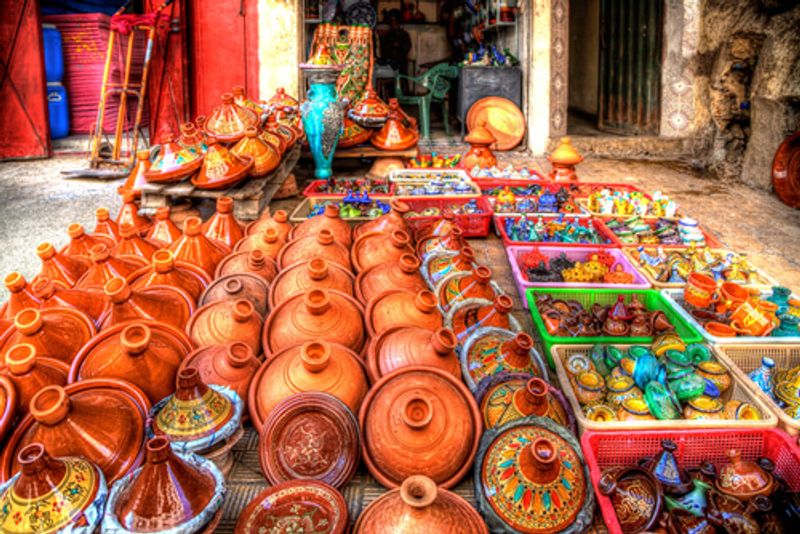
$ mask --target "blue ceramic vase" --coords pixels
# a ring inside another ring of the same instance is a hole
[[[305,72],[309,80],[310,89],[307,93],[307,100],[302,103],[300,107],[304,130],[315,162],[315,178],[328,180],[332,175],[332,162],[338,141],[343,132],[344,120],[344,108],[338,98],[336,87],[336,81],[341,70],[341,67],[327,67],[313,66],[305,67],[301,64],[301,69]]]

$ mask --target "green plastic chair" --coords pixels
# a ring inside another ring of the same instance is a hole
[[[430,110],[431,102],[441,102],[443,110],[445,133],[450,136],[449,115],[449,104],[446,97],[451,85],[448,79],[458,78],[459,71],[458,67],[445,63],[441,63],[434,66],[418,77],[412,77],[399,74],[395,76],[395,96],[401,105],[417,105],[419,110],[419,120],[422,131],[422,139],[428,140],[430,133]],[[410,90],[413,94],[407,95],[403,93],[401,81],[403,78],[413,83]],[[416,95],[416,87],[424,88],[424,93]]]

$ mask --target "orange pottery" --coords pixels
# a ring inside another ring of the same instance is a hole
[[[106,283],[113,278],[118,277],[126,279],[138,270],[148,266],[148,260],[138,256],[112,256],[109,248],[102,244],[94,246],[91,252],[92,267],[78,280],[75,286],[78,289],[102,291]]]
[[[247,299],[252,303],[256,312],[263,317],[269,311],[268,293],[270,285],[257,275],[242,273],[223,276],[215,280],[205,291],[197,303],[201,306],[215,302]]]
[[[265,176],[277,168],[281,161],[281,155],[276,147],[260,138],[258,131],[254,126],[247,129],[245,136],[232,147],[231,151],[237,156],[251,156],[255,162],[249,174],[253,177],[261,177]]]
[[[14,384],[6,377],[0,375],[0,441],[5,442],[5,438],[11,430],[17,419],[17,407],[19,403],[18,396]]]
[[[16,315],[25,308],[39,308],[43,299],[33,291],[33,285],[29,285],[23,275],[16,271],[7,274],[4,280],[4,284],[9,293],[9,298],[2,308],[2,317],[13,320]],[[40,275],[40,279],[45,278]]]
[[[198,300],[211,281],[211,277],[200,267],[181,261],[175,261],[173,253],[169,250],[160,250],[153,255],[151,264],[136,271],[128,277],[132,288],[136,289],[154,286],[167,286],[180,289],[187,293],[194,301]]]
[[[288,214],[283,210],[277,210],[274,214],[270,215],[269,211],[266,210],[259,219],[249,224],[246,228],[246,235],[252,235],[263,231],[269,228],[275,228],[278,232],[280,240],[288,241],[293,226],[288,221]]]
[[[134,225],[142,236],[146,235],[152,224],[149,218],[138,213],[138,207],[133,193],[125,193],[123,196],[123,204],[117,217],[116,221],[119,226],[127,223]]]
[[[261,354],[261,333],[264,319],[256,312],[252,303],[246,299],[239,299],[231,301],[223,301],[213,302],[202,307],[197,310],[186,327],[186,331],[193,342],[199,347],[205,347],[239,341],[247,344],[255,355]]]
[[[202,226],[204,234],[211,239],[222,243],[232,250],[237,243],[244,237],[244,226],[233,216],[233,199],[227,196],[220,196],[216,202],[216,213],[207,221]]]
[[[70,241],[60,252],[65,255],[70,256],[90,256],[90,252],[91,248],[98,244],[104,244],[113,250],[117,242],[111,237],[104,234],[86,234],[84,226],[78,223],[73,223],[68,226],[67,231]]]
[[[381,128],[370,138],[370,142],[377,148],[388,151],[396,151],[409,149],[417,144],[419,137],[419,133],[412,125],[406,126],[404,123],[404,118],[397,100],[393,98],[389,102],[389,111],[386,121]]]
[[[455,305],[467,299],[478,298],[492,300],[497,296],[497,292],[491,283],[492,271],[487,266],[477,266],[472,271],[462,272],[456,272],[440,281],[436,289],[440,309],[446,313]]]
[[[278,231],[274,228],[267,228],[261,232],[244,237],[237,245],[234,251],[238,252],[254,250],[260,250],[268,257],[273,260],[277,260],[279,254],[286,242],[280,238]]]
[[[310,235],[293,239],[279,253],[277,262],[280,269],[284,269],[291,265],[311,258],[320,257],[331,263],[336,263],[348,270],[352,269],[350,254],[348,247],[335,240],[333,233],[329,229],[323,228],[315,235]]]
[[[337,143],[337,148],[342,149],[353,147],[367,142],[373,134],[374,130],[363,127],[355,122],[345,113],[343,127],[343,132]]]
[[[7,331],[0,340],[0,353],[4,358],[6,353],[15,345],[25,343],[32,345],[35,349],[38,356],[56,359],[70,364],[85,343],[95,335],[96,331],[93,323],[90,318],[78,310],[71,308],[54,307],[40,310],[29,308],[24,309],[15,316],[13,328]]]
[[[133,169],[126,179],[123,185],[119,186],[118,193],[122,195],[128,192],[132,192],[137,198],[140,198],[142,186],[147,183],[144,173],[150,168],[150,150],[140,150],[136,152],[136,161]]]
[[[38,307],[42,309],[57,307],[66,307],[76,309],[86,315],[97,325],[108,304],[103,292],[71,288],[67,288],[45,277],[40,277],[32,286],[33,292],[41,301]]]
[[[703,308],[709,307],[715,298],[716,286],[716,282],[713,277],[699,272],[693,272],[688,275],[686,286],[684,290],[684,300],[693,306]]]
[[[389,233],[377,231],[364,234],[354,242],[351,251],[351,261],[357,273],[378,265],[389,263],[396,263],[403,254],[414,254],[414,248],[410,245],[411,239],[407,232],[400,230],[395,230]]]
[[[366,309],[366,324],[371,337],[387,328],[398,325],[413,325],[433,331],[443,326],[442,316],[438,308],[438,303],[434,294],[427,290],[422,290],[416,293],[412,293],[402,289],[393,289],[384,292],[371,300]]]
[[[495,143],[496,139],[486,127],[486,123],[484,122],[474,127],[464,139],[471,146],[460,162],[464,168],[470,171],[476,167],[480,169],[488,169],[497,165],[497,159],[489,147]]]
[[[168,205],[157,208],[151,229],[147,233],[146,238],[151,241],[159,243],[164,246],[168,246],[181,236],[181,231],[172,220],[170,215],[171,211]]]
[[[218,241],[211,240],[202,233],[202,223],[200,217],[188,217],[185,222],[183,235],[170,245],[169,249],[173,254],[175,260],[192,264],[200,268],[208,275],[212,277],[219,262],[231,252],[230,248]]]
[[[455,350],[457,343],[454,333],[446,328],[440,328],[432,332],[428,329],[415,326],[398,325],[387,328],[371,338],[367,354],[366,362],[370,380],[374,383],[383,376],[397,369],[412,366],[435,367],[448,373],[461,380],[461,366]]]
[[[254,164],[254,158],[248,155],[236,156],[223,145],[215,137],[208,137],[209,145],[199,172],[191,180],[192,184],[199,189],[206,189],[213,190],[229,188],[245,178]]]
[[[283,269],[270,286],[269,295],[270,306],[275,307],[290,297],[312,289],[331,289],[341,292],[350,296],[354,296],[354,278],[351,272],[337,263],[330,263],[321,258],[315,258],[308,261],[302,261]]]
[[[65,386],[68,382],[69,366],[62,361],[37,355],[36,349],[33,345],[26,343],[11,346],[6,352],[3,365],[0,369],[0,375],[8,378],[13,384],[18,396],[17,416],[21,417],[28,413],[30,401],[37,392],[46,386],[53,385]]]
[[[575,172],[575,166],[583,161],[583,156],[578,153],[576,149],[572,146],[570,137],[562,137],[557,148],[547,157],[552,165],[552,169],[550,173],[550,179],[554,181],[577,181],[578,178]]]
[[[420,272],[420,261],[412,254],[403,254],[397,261],[373,266],[360,272],[355,283],[356,296],[362,304],[366,304],[375,297],[390,289],[401,288],[414,293],[427,289],[427,285]]]
[[[304,221],[293,229],[290,236],[290,242],[303,237],[318,235],[322,230],[326,230],[330,231],[336,241],[348,249],[352,246],[353,241],[352,236],[352,231],[349,223],[341,218],[338,205],[334,204],[327,204],[322,215],[309,218]]]
[[[214,345],[197,349],[191,352],[181,363],[179,371],[190,367],[197,369],[203,382],[207,384],[212,384],[232,388],[244,402],[247,398],[247,394],[252,378],[259,367],[260,363],[247,344],[240,342],[232,342],[221,345]]]
[[[182,181],[191,176],[199,170],[203,163],[203,153],[183,146],[176,141],[171,133],[162,136],[161,148],[152,165],[143,173],[147,182],[156,183],[173,183]]]
[[[180,134],[177,141],[179,145],[197,155],[203,155],[206,149],[204,133],[192,122],[187,122],[180,125]]]
[[[254,110],[235,104],[233,93],[224,93],[221,98],[222,103],[206,118],[204,125],[205,131],[208,137],[212,136],[224,143],[234,143],[245,136],[247,128],[258,126],[259,118]],[[211,146],[211,140],[207,143]]]
[[[410,227],[405,219],[405,215],[410,211],[410,207],[404,202],[392,198],[389,202],[390,208],[389,212],[371,221],[366,221],[359,224],[353,229],[353,237],[356,239],[367,233],[374,232],[390,232],[396,230],[403,231],[411,235]]]
[[[245,273],[253,274],[260,277],[268,283],[272,282],[278,274],[277,264],[273,259],[268,257],[263,251],[257,249],[252,251],[235,252],[227,256],[218,264],[215,277],[219,278],[230,274]]]
[[[96,224],[93,233],[96,234],[106,235],[116,241],[119,241],[119,229],[117,223],[110,216],[109,208],[101,207],[95,210]]]
[[[120,239],[114,251],[115,255],[119,256],[123,255],[128,256],[137,256],[149,261],[152,257],[154,253],[162,248],[162,244],[149,241],[145,238],[141,237],[133,226],[128,224],[123,224],[120,228]]]
[[[167,324],[182,331],[185,327],[195,308],[194,301],[187,293],[178,288],[169,286],[151,286],[133,290],[126,280],[122,278],[113,278],[105,284],[104,291],[109,304],[99,322],[99,326],[102,331],[115,325],[133,321],[146,320]]]
[[[88,257],[82,256],[69,256],[62,253],[58,253],[51,243],[46,242],[37,246],[36,252],[41,261],[41,269],[36,279],[44,277],[48,278],[67,287],[74,287],[78,281],[92,266],[92,262]]]

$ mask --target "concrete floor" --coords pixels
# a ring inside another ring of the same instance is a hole
[[[584,181],[631,183],[650,191],[660,190],[677,200],[683,213],[696,218],[730,248],[749,255],[752,262],[789,287],[800,290],[800,212],[783,205],[773,195],[753,190],[741,185],[724,183],[702,177],[677,167],[661,163],[589,159],[579,166],[579,176]],[[116,190],[121,181],[108,182],[61,178],[60,171],[86,167],[86,159],[79,157],[60,157],[48,160],[0,163],[0,277],[16,269],[30,279],[39,271],[39,261],[34,248],[41,242],[52,241],[58,248],[67,242],[66,227],[73,222],[83,223],[89,230],[94,227],[94,208],[105,206],[115,213],[121,204]],[[525,163],[541,170],[550,168],[546,161],[527,158],[517,152],[501,159],[519,164]],[[483,247],[499,248],[499,240],[490,240]],[[500,257],[501,250],[484,250],[484,254]],[[7,297],[6,289],[0,286],[0,303]],[[281,202],[282,206],[291,206],[299,200]]]

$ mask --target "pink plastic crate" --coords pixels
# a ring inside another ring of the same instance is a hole
[[[597,219],[591,218],[578,218],[578,223],[582,226],[591,226],[608,242],[601,244],[575,243],[551,242],[535,242],[515,241],[511,239],[505,231],[504,220],[508,218],[515,219],[520,219],[519,215],[506,216],[497,214],[499,215],[494,215],[494,222],[495,228],[506,246],[533,246],[537,245],[567,247],[571,248],[578,247],[590,247],[607,249],[610,248],[619,248],[619,244],[612,232]],[[540,216],[546,222],[549,219],[557,218],[562,215],[553,215],[549,216]],[[575,216],[563,214],[565,219],[574,220]],[[539,216],[532,216],[534,224]]]
[[[521,299],[525,308],[528,308],[526,293],[527,288],[534,287],[563,288],[593,288],[616,289],[648,289],[652,286],[647,280],[634,266],[621,250],[617,249],[600,248],[595,246],[574,247],[534,245],[530,246],[510,246],[506,248],[508,258]],[[612,268],[618,264],[622,265],[624,271],[633,275],[633,283],[626,284],[564,282],[531,282],[520,266],[520,257],[535,249],[549,259],[557,257],[564,253],[570,261],[587,261],[592,254],[603,253],[611,255],[616,262]]]
[[[581,444],[597,500],[605,522],[612,534],[622,534],[611,500],[599,492],[598,483],[604,469],[616,466],[635,466],[641,458],[657,454],[661,449],[661,439],[670,439],[677,444],[676,457],[680,465],[685,468],[692,468],[707,460],[719,467],[729,461],[726,454],[729,449],[739,449],[744,459],[753,461],[761,457],[769,458],[775,465],[775,474],[784,480],[793,492],[800,490],[800,450],[794,440],[782,431],[775,429],[733,429],[729,430],[700,429],[696,430],[636,431],[587,431],[582,435]]]

